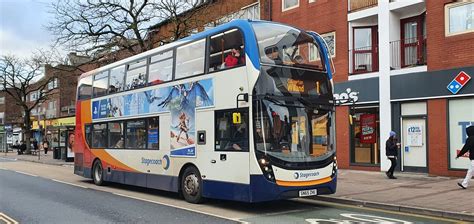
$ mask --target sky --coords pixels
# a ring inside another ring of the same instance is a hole
[[[51,21],[52,17],[48,12],[49,10],[48,5],[55,0],[0,0],[0,55],[11,54],[21,57],[27,57],[31,56],[34,50],[39,48],[48,49],[52,42],[53,38],[45,28],[49,21]]]

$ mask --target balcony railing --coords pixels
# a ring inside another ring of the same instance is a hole
[[[368,8],[373,7],[378,5],[378,0],[350,0],[350,5],[349,12],[352,12]]]
[[[400,40],[390,42],[391,62],[391,69],[394,70],[403,68],[408,67],[412,67],[417,66],[426,65],[427,60],[426,58],[427,54],[426,47],[426,36],[422,37],[411,38]]]
[[[374,72],[378,71],[378,46],[369,46],[365,47],[353,49],[349,51],[350,63],[351,64],[349,73],[352,75],[364,73]]]

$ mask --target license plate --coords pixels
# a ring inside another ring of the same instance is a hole
[[[299,191],[299,197],[305,197],[310,196],[317,195],[317,189],[312,189],[308,190],[303,190]]]

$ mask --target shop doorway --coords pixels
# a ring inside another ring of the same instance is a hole
[[[427,159],[426,124],[426,118],[422,117],[416,118],[402,118],[401,153],[401,167],[402,171],[415,172],[427,172]]]

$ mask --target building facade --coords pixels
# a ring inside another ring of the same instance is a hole
[[[265,3],[262,12],[262,17],[320,33],[327,41],[332,52],[336,70],[335,79],[335,97],[338,102],[336,111],[337,145],[338,165],[342,168],[379,171],[389,169],[390,161],[385,158],[385,142],[391,130],[397,131],[401,146],[398,169],[402,171],[418,172],[448,176],[461,176],[468,165],[468,157],[455,160],[456,153],[462,146],[466,137],[465,128],[470,125],[474,125],[474,82],[469,78],[474,76],[474,20],[472,16],[474,5],[473,1],[421,0],[352,0],[342,1],[314,0],[278,0]]]

